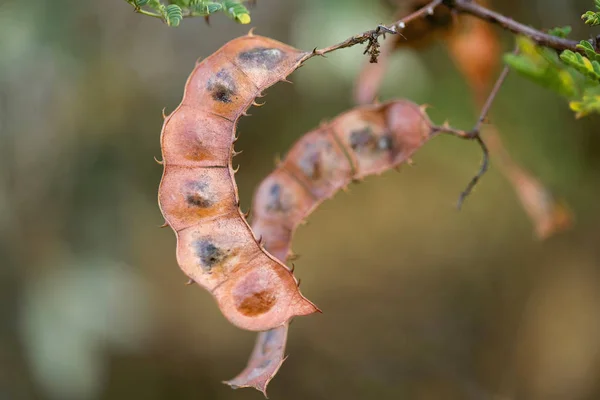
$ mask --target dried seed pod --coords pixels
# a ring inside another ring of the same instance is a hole
[[[298,140],[273,172],[263,180],[256,192],[252,208],[254,212],[252,227],[256,234],[263,238],[265,249],[283,261],[292,254],[290,248],[293,235],[296,229],[321,202],[334,196],[337,192],[356,180],[392,169],[409,160],[411,155],[433,136],[432,124],[422,108],[408,101],[398,100],[383,104],[357,107],[340,115],[331,121],[308,133]],[[253,352],[245,369],[237,376],[226,383],[234,388],[253,387],[266,394],[266,387],[283,363],[288,329],[287,325],[259,334]]]
[[[182,103],[164,121],[161,137],[164,171],[159,190],[159,205],[167,223],[175,231],[177,238],[177,259],[181,268],[188,277],[212,293],[225,317],[231,322],[242,329],[261,331],[281,326],[295,316],[314,313],[319,310],[299,292],[296,281],[288,268],[261,247],[238,207],[239,199],[231,161],[237,121],[264,90],[293,72],[300,64],[307,53],[268,38],[250,34],[229,42],[216,52],[196,65],[186,84]]]
[[[475,104],[480,108],[484,105],[495,73],[499,66],[502,51],[498,38],[491,25],[486,21],[466,15],[462,15],[452,18],[447,7],[437,6],[433,15],[411,22],[402,32],[406,39],[396,36],[390,38],[393,42],[383,44],[378,64],[366,63],[355,84],[354,95],[357,104],[371,103],[376,96],[384,76],[388,59],[394,49],[402,47],[421,48],[432,43],[437,39],[442,39],[455,65],[465,78],[470,88]],[[485,132],[485,140],[489,141],[492,157],[497,158],[502,171],[513,186],[523,206],[534,225],[537,236],[542,239],[564,230],[572,225],[572,215],[563,203],[554,199],[550,191],[543,186],[541,182],[511,159],[502,145],[498,131],[490,126]],[[395,4],[399,11],[399,17],[405,16],[429,3],[425,0],[411,0],[408,5]],[[488,2],[484,0],[476,0],[484,7]]]

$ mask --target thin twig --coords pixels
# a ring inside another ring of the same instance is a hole
[[[492,105],[510,70],[508,66],[505,66],[499,76],[486,100],[478,118],[473,128],[469,131],[460,130],[450,127],[447,123],[439,127],[434,127],[434,133],[447,133],[468,140],[475,140],[480,146],[482,153],[482,161],[479,169],[462,192],[459,197],[456,207],[460,210],[465,200],[471,193],[483,175],[487,172],[489,165],[489,150],[485,142],[481,137],[481,126],[485,121]],[[514,54],[518,54],[518,49],[515,49]]]
[[[306,59],[316,56],[322,56],[328,53],[341,49],[368,42],[368,46],[365,52],[366,54],[368,51],[376,61],[376,55],[373,57],[373,50],[377,51],[379,46],[378,42],[378,38],[388,33],[393,34],[397,34],[409,23],[424,16],[433,14],[436,7],[442,4],[443,0],[433,0],[428,4],[409,15],[389,25],[380,25],[375,29],[366,31],[360,34],[351,37],[337,44],[320,49],[315,49]]]
[[[481,178],[487,171],[489,166],[489,150],[487,146],[481,137],[479,133],[472,138],[479,144],[482,151],[482,161],[479,169],[477,173],[473,177],[470,181],[466,187],[461,193],[457,202],[457,209],[460,210],[465,200],[470,194]]]
[[[483,124],[496,97],[507,76],[510,71],[510,67],[505,66],[501,72],[485,102],[480,113],[479,119],[473,129],[473,131],[479,132],[482,124]],[[518,54],[518,50],[516,50],[512,53]]]
[[[379,46],[378,39],[387,33],[400,34],[402,29],[409,23],[424,16],[433,14],[436,7],[443,5],[459,13],[469,14],[478,18],[497,25],[513,33],[526,36],[538,44],[561,51],[567,49],[584,54],[584,50],[576,47],[580,42],[554,36],[523,24],[478,4],[472,0],[433,0],[428,4],[409,15],[389,25],[380,25],[376,28],[353,36],[339,43],[320,49],[315,48],[303,61],[315,56],[322,56],[330,52],[368,42],[365,52],[370,54],[372,63],[377,60]],[[587,41],[595,48],[600,47],[594,38]]]

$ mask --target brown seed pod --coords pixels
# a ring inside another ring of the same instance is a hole
[[[443,5],[436,7],[434,14],[412,22],[401,31],[404,37],[393,36],[390,43],[383,43],[378,64],[366,63],[363,68],[355,84],[354,93],[355,102],[359,104],[371,103],[376,96],[384,76],[389,58],[393,50],[401,47],[422,48],[440,39],[444,42],[450,57],[469,85],[475,105],[481,108],[484,104],[496,72],[500,64],[502,49],[493,27],[486,21],[466,15],[452,17],[449,9]],[[534,226],[537,235],[541,240],[572,226],[572,217],[566,206],[560,200],[556,200],[540,181],[510,158],[503,146],[497,130],[489,125],[485,131],[485,138],[489,143],[492,156],[497,158],[501,170],[512,185]],[[430,1],[424,0],[412,0],[407,3],[397,4],[400,18],[426,5]],[[488,2],[484,0],[476,0],[484,7]]]
[[[159,190],[159,205],[167,223],[175,231],[177,238],[177,260],[184,273],[214,296],[222,312],[229,321],[242,329],[262,331],[284,325],[294,316],[311,314],[319,309],[301,295],[295,279],[289,269],[269,253],[260,245],[238,207],[239,199],[231,161],[237,121],[263,91],[298,68],[307,53],[268,38],[250,34],[231,41],[196,66],[187,81],[182,102],[175,111],[165,118],[161,136],[161,146],[164,171]]]
[[[255,233],[263,238],[265,247],[272,254],[282,260],[290,257],[291,240],[296,229],[320,203],[331,197],[354,181],[392,169],[409,160],[410,156],[432,137],[434,130],[429,119],[421,107],[403,99],[379,105],[360,106],[342,114],[331,121],[308,133],[298,140],[273,172],[263,180],[255,195],[253,205],[254,214],[252,226]],[[272,330],[260,333],[247,366],[239,375],[226,383],[234,388],[253,387],[266,394],[266,387],[283,363],[288,328],[287,324]]]

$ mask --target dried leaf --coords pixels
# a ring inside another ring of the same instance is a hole
[[[515,162],[504,148],[494,127],[489,127],[486,132],[490,148],[498,157],[499,164],[504,174],[511,183],[524,209],[534,224],[536,235],[541,241],[553,235],[568,229],[572,226],[573,220],[572,213],[562,200],[557,200],[549,190],[534,176]]]

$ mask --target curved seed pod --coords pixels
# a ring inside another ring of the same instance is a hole
[[[385,73],[388,59],[393,49],[402,47],[421,48],[432,43],[437,39],[442,39],[456,67],[466,79],[476,105],[481,108],[485,102],[499,64],[502,50],[497,36],[490,24],[485,21],[466,15],[460,15],[451,19],[447,6],[437,6],[433,15],[412,22],[401,31],[406,39],[399,36],[390,37],[391,44],[384,44],[377,64],[365,64],[355,84],[354,95],[357,104],[371,103],[377,94]],[[562,202],[555,199],[549,190],[545,188],[541,182],[511,159],[502,145],[498,131],[489,125],[485,130],[485,136],[489,143],[492,156],[498,160],[501,170],[512,185],[533,224],[538,238],[543,239],[568,228],[572,223],[572,217],[567,207]],[[412,0],[408,6],[400,7],[399,18],[426,5],[430,1],[424,0]],[[487,0],[477,0],[478,4],[486,6]]]
[[[353,181],[394,168],[404,162],[431,137],[433,133],[430,120],[420,107],[408,101],[398,100],[379,105],[360,106],[340,115],[330,122],[306,134],[297,141],[274,172],[265,178],[257,190],[253,204],[253,230],[263,238],[266,249],[281,260],[289,258],[292,237],[297,227],[320,203],[334,195]],[[253,387],[266,394],[266,387],[283,363],[288,329],[288,324],[276,329],[260,333],[246,368],[237,376],[226,383],[234,388]]]
[[[182,102],[165,120],[161,135],[161,146],[164,170],[159,190],[159,205],[167,223],[175,231],[177,238],[177,260],[184,273],[214,296],[224,316],[235,325],[246,330],[263,331],[283,325],[295,316],[311,314],[319,310],[301,295],[291,271],[260,245],[238,207],[239,199],[231,161],[237,121],[262,91],[288,75],[298,67],[306,53],[271,39],[250,34],[230,41],[206,59],[197,64],[187,81]]]

